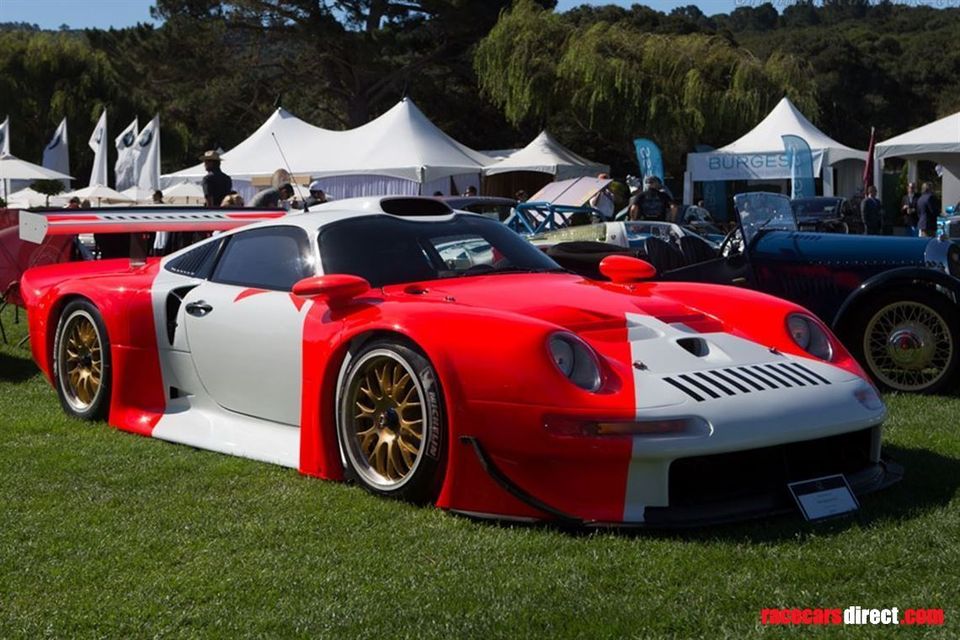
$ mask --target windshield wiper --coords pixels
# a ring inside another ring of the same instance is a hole
[[[508,267],[494,269],[488,272],[481,272],[485,274],[522,273],[570,273],[570,271],[562,267],[547,267],[537,268],[525,267],[512,266]]]
[[[539,268],[512,266],[499,268],[494,268],[487,265],[475,265],[474,267],[461,271],[448,271],[442,272],[437,276],[441,279],[492,275],[524,273],[573,273],[561,267],[549,267]],[[477,267],[490,267],[488,268],[475,268]]]

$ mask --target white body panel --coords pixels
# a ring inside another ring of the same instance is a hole
[[[237,413],[289,425],[300,425],[302,369],[302,334],[308,303],[298,309],[288,292],[269,291],[256,293],[243,297],[247,290],[243,287],[206,282],[189,292],[184,299],[182,309],[195,302],[204,301],[213,308],[206,316],[196,317],[182,311],[188,344],[201,382],[210,396],[223,407]]]
[[[792,442],[821,438],[875,426],[885,418],[886,410],[878,398],[876,408],[868,408],[856,399],[855,393],[876,394],[868,383],[857,376],[827,363],[774,352],[757,343],[726,333],[697,333],[682,325],[668,325],[651,316],[627,314],[627,325],[634,370],[637,420],[671,419],[685,417],[702,418],[710,427],[706,434],[691,436],[634,436],[628,476],[624,512],[624,521],[642,522],[645,508],[669,506],[669,466],[673,459],[765,447]],[[760,371],[770,371],[790,384],[763,384],[760,379],[751,378],[761,389],[736,379],[746,393],[714,376],[698,377],[695,372],[719,372],[731,380],[730,368],[736,371],[760,364]],[[825,381],[793,375],[795,382],[779,373],[778,367],[800,365]],[[697,338],[705,342],[706,354],[697,356],[678,345],[677,339]],[[679,381],[702,397],[699,401],[667,382],[665,378]],[[717,398],[679,377],[685,376],[715,392]],[[720,382],[721,387],[709,382],[711,378]],[[643,363],[644,369],[638,369],[635,363]]]

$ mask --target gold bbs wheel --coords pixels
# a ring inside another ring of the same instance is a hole
[[[390,494],[416,501],[432,499],[442,451],[441,416],[439,395],[435,375],[431,366],[421,354],[402,344],[376,342],[350,359],[346,366],[338,404],[338,429],[345,465],[350,476],[373,492]]]
[[[54,351],[55,380],[62,405],[67,412],[79,418],[92,419],[105,416],[109,391],[109,345],[99,312],[87,301],[76,301],[67,305],[60,319],[55,340]]]

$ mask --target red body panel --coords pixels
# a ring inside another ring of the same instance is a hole
[[[32,349],[35,361],[51,382],[53,371],[51,359],[54,335],[60,312],[70,297],[90,299],[100,312],[110,340],[113,384],[109,415],[110,425],[149,436],[166,407],[151,299],[151,287],[160,264],[156,261],[134,269],[126,258],[113,260],[53,265],[29,270],[21,279],[21,288],[27,305]]]

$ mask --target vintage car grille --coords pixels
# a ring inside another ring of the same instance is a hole
[[[663,380],[697,401],[742,395],[748,393],[787,388],[826,385],[830,384],[829,380],[797,362],[755,365],[699,371],[664,377]]]
[[[700,506],[718,502],[725,502],[765,495],[780,501],[789,500],[786,483],[842,473],[851,474],[871,465],[872,428],[829,437],[738,452],[677,459],[671,463],[669,474],[669,502],[671,507]]]

